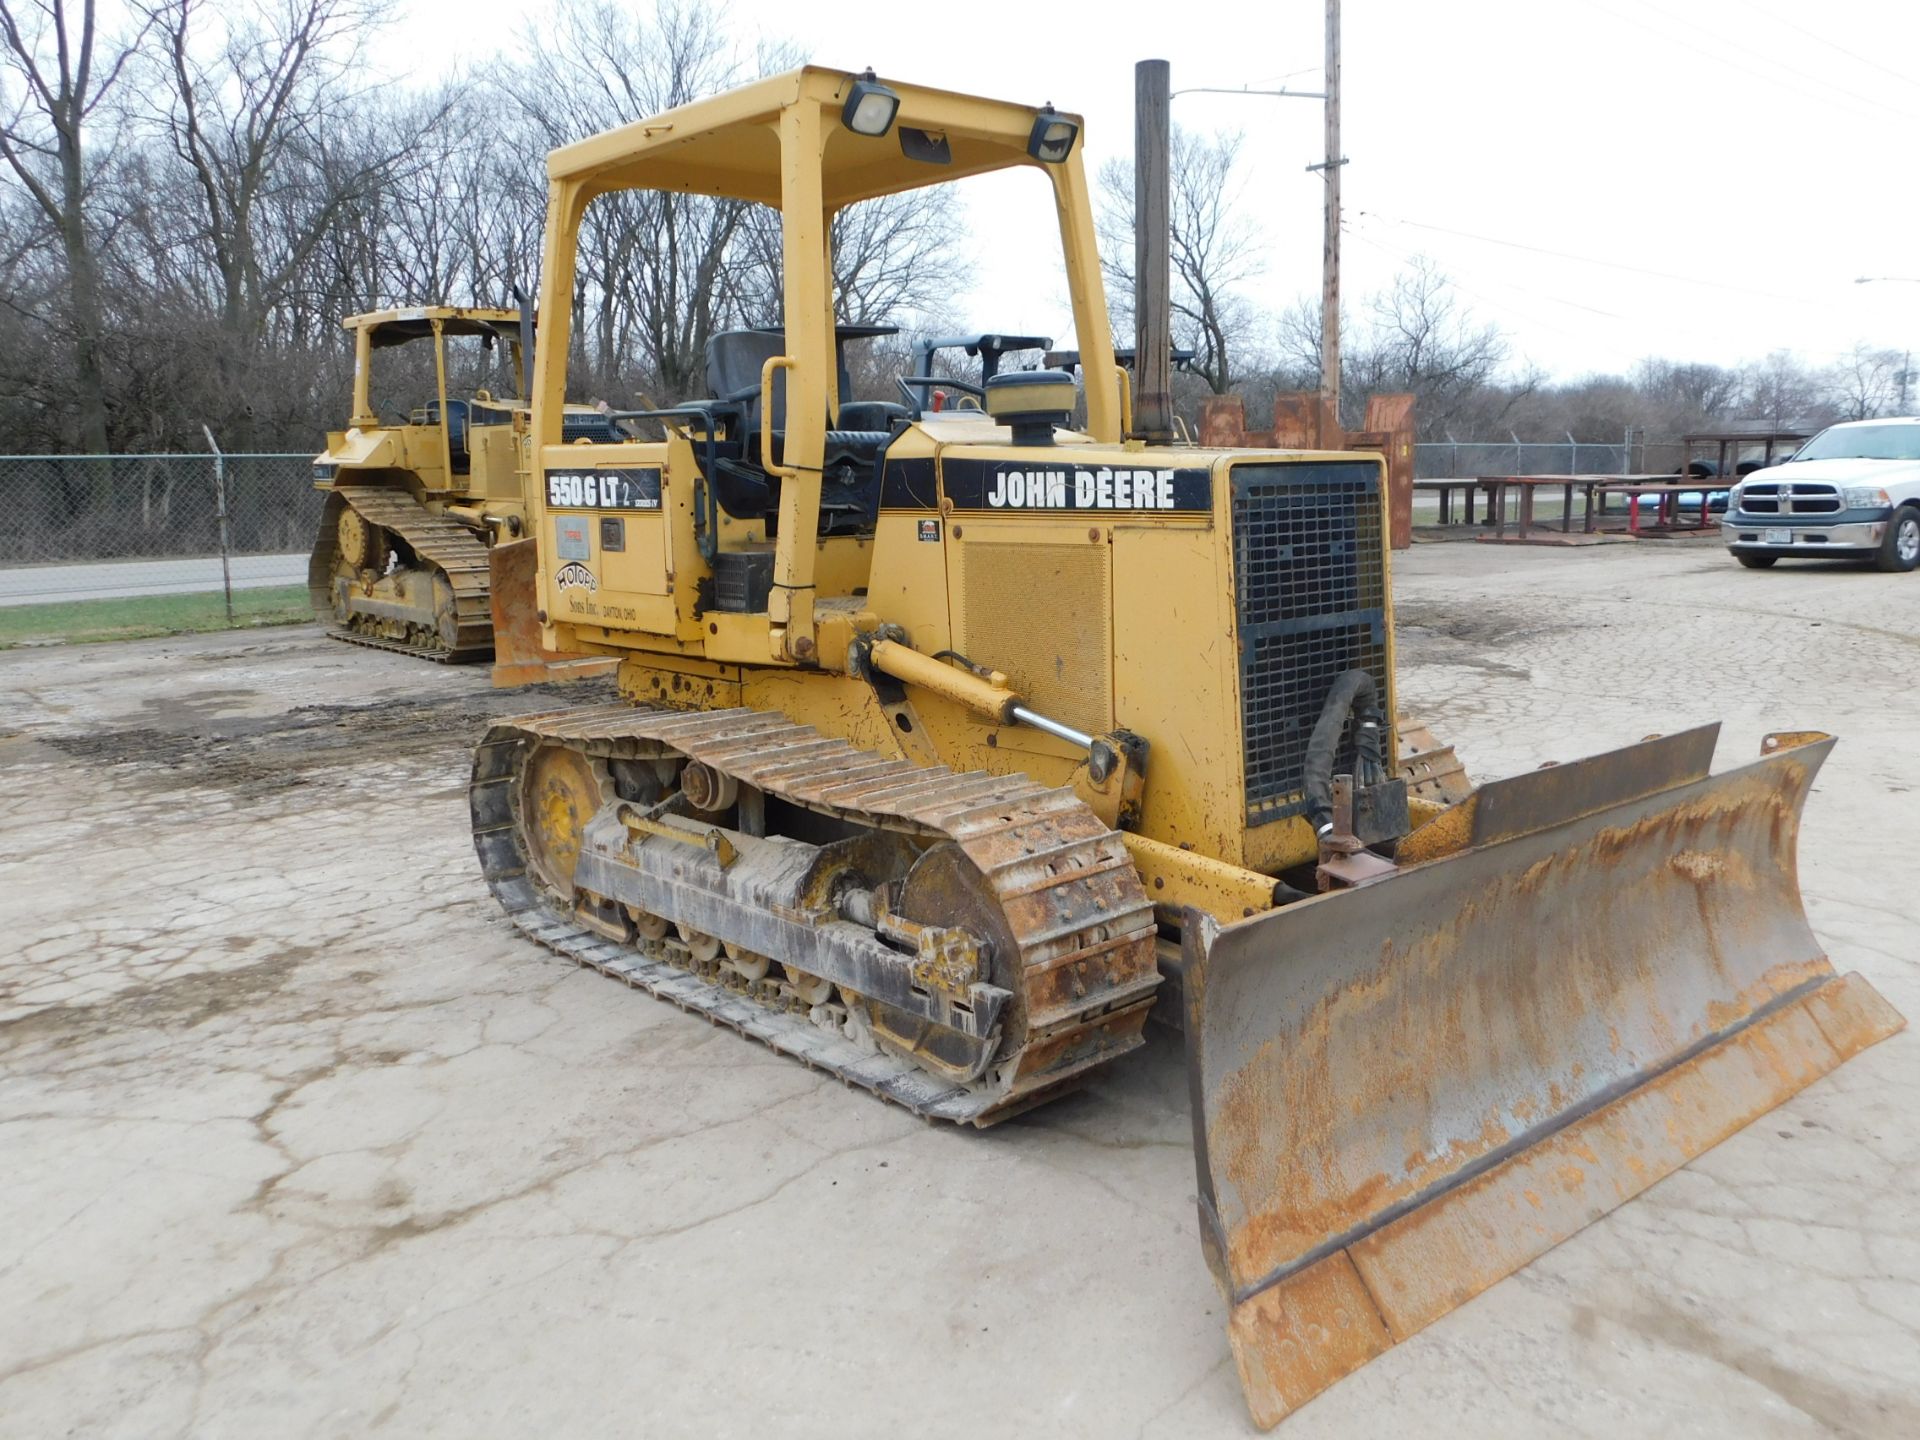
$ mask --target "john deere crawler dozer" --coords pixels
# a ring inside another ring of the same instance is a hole
[[[1229,1336],[1253,1416],[1265,1424],[1658,1179],[1903,1023],[1858,976],[1837,977],[1804,920],[1794,867],[1799,811],[1832,738],[1783,733],[1756,762],[1709,776],[1714,726],[1491,784],[1446,805],[1394,770],[1394,643],[1379,458],[1353,454],[1151,448],[1129,439],[1128,390],[1114,362],[1075,116],[808,67],[558,150],[551,157],[528,508],[546,645],[618,656],[622,704],[533,716],[492,728],[474,755],[470,808],[483,873],[515,925],[541,944],[934,1119],[985,1127],[1125,1061],[1154,1008],[1185,1026],[1204,1249],[1230,1306]],[[978,407],[934,409],[910,376],[900,406],[849,399],[836,360],[828,225],[837,209],[876,196],[1017,166],[1046,191],[1064,253],[1084,389],[1062,372],[1002,370],[979,387]],[[700,192],[778,207],[784,246],[784,330],[720,333],[709,350],[710,400],[623,419],[662,427],[660,440],[569,446],[561,408],[578,228],[595,197],[635,187]]]
[[[524,533],[523,468],[529,406],[523,398],[495,397],[485,388],[450,393],[450,341],[478,341],[490,369],[498,368],[521,396],[527,319],[513,311],[465,307],[425,306],[355,315],[343,322],[355,340],[353,416],[346,431],[330,433],[326,450],[314,459],[315,484],[328,494],[309,567],[310,595],[316,614],[337,638],[445,661],[483,660],[494,654],[496,631],[489,548]],[[431,342],[433,394],[391,423],[382,419],[373,396],[375,355],[417,341]],[[600,412],[567,406],[563,422],[569,440],[611,442],[620,434]],[[514,603],[531,586],[531,567],[509,571],[505,596],[507,620],[529,606]],[[515,660],[538,662],[523,643]]]

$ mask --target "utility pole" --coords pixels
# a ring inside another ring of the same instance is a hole
[[[1148,442],[1170,443],[1174,437],[1171,389],[1170,220],[1170,64],[1154,58],[1136,63],[1135,300],[1135,349],[1133,435]]]
[[[1339,409],[1341,381],[1339,285],[1341,169],[1345,162],[1340,152],[1340,0],[1326,0],[1325,27],[1325,158],[1321,168],[1325,187],[1324,216],[1319,445],[1323,448],[1340,448],[1342,441]]]

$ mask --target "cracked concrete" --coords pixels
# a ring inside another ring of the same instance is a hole
[[[1246,1434],[1219,1301],[1197,1251],[1183,1073],[1166,1036],[1087,1091],[983,1135],[932,1128],[696,1019],[543,954],[500,923],[473,867],[462,794],[468,744],[488,717],[572,700],[488,692],[484,677],[287,632],[0,654],[0,1402],[0,1436],[699,1435]],[[1288,1437],[1617,1435],[1884,1436],[1920,1434],[1920,1209],[1914,1203],[1920,1039],[1890,1040],[1314,1402],[1285,1427]],[[1403,698],[1487,777],[1719,717],[1723,765],[1753,753],[1766,728],[1828,728],[1844,737],[1810,802],[1801,864],[1811,917],[1841,969],[1861,969],[1904,1013],[1917,1016],[1912,735],[1920,732],[1920,581],[1809,567],[1746,573],[1710,547],[1613,546],[1564,552],[1426,546],[1397,561]]]

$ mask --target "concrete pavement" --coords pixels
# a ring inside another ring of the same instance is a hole
[[[485,675],[332,644],[308,628],[0,655],[0,1295],[0,1436],[582,1435],[716,1436],[1239,1435],[1250,1434],[1195,1230],[1184,1074],[1165,1036],[1081,1094],[980,1135],[934,1128],[535,948],[500,922],[475,870],[464,809],[467,746],[489,716],[570,702],[487,691]],[[1279,1433],[1312,1437],[1900,1436],[1920,1433],[1919,1036],[1887,1041],[1310,1404]],[[1484,778],[1721,718],[1723,766],[1752,755],[1768,728],[1828,728],[1843,737],[1808,806],[1801,873],[1815,930],[1908,1016],[1920,1017],[1912,742],[1920,727],[1920,577],[1789,566],[1747,573],[1714,548],[1615,545],[1564,553],[1448,544],[1396,559],[1403,699]]]

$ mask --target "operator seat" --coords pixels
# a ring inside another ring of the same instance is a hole
[[[761,391],[763,370],[766,360],[786,353],[783,333],[757,330],[733,330],[715,333],[707,343],[706,363],[709,392],[722,404],[743,406],[742,422],[748,435],[758,435],[763,416]],[[784,378],[777,374],[773,408],[773,428],[777,431],[784,429]]]
[[[747,329],[718,332],[708,340],[706,358],[708,386],[715,400],[714,410],[729,443],[714,462],[716,473],[709,478],[720,506],[737,519],[770,519],[778,507],[778,479],[766,471],[760,451],[763,418],[769,404],[775,462],[782,458],[785,412],[785,372],[776,372],[774,392],[770,398],[762,394],[761,376],[767,359],[786,353],[783,331]],[[889,421],[886,428],[836,429],[830,418],[823,463],[819,533],[823,535],[869,532],[877,520],[881,455],[892,434],[891,415],[861,402],[841,407],[846,419]],[[851,386],[841,353],[839,379],[843,396]]]

